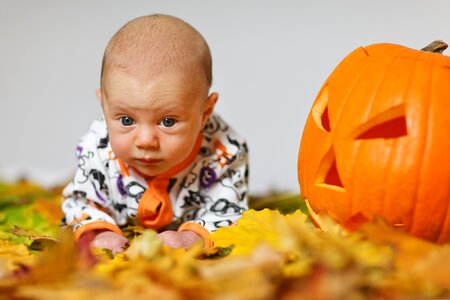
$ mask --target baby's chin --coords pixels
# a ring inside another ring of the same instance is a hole
[[[136,163],[132,164],[132,166],[135,170],[139,172],[143,177],[148,178],[152,178],[162,174],[168,171],[170,168],[167,167],[161,164],[156,163],[145,165],[145,163]]]

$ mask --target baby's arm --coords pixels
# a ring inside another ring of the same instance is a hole
[[[64,200],[62,207],[65,214],[63,222],[74,230],[74,236],[79,243],[85,245],[90,244],[90,247],[101,248],[105,248],[110,250],[115,254],[116,254],[125,250],[128,244],[128,240],[123,235],[120,229],[115,223],[112,217],[105,212],[101,210],[84,198],[79,196],[77,197],[69,197]]]
[[[63,192],[64,199],[62,206],[64,217],[61,224],[73,228],[75,239],[80,240],[83,236],[83,240],[89,239],[93,240],[95,236],[103,231],[108,231],[108,236],[114,232],[116,236],[121,236],[122,232],[117,225],[113,215],[114,206],[110,199],[110,192],[109,187],[111,183],[104,161],[106,153],[104,149],[97,146],[101,137],[99,126],[100,122],[94,122],[89,132],[81,139],[77,149],[78,166],[73,180],[65,188]],[[115,242],[111,244],[101,242],[104,238],[103,234],[95,238],[94,245],[103,245],[112,250],[116,249],[117,243]],[[112,239],[122,241],[118,244],[123,245],[125,237]]]

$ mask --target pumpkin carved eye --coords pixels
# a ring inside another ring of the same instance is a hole
[[[314,120],[318,127],[327,132],[330,132],[331,130],[329,118],[328,109],[329,89],[327,84],[322,90],[314,105],[311,110],[312,116]]]
[[[352,133],[350,137],[357,140],[384,138],[384,139],[395,138],[401,137],[407,135],[407,128],[406,121],[404,104],[401,104],[381,113],[367,122],[361,125]]]
[[[319,170],[316,177],[316,185],[336,189],[344,190],[344,188],[341,180],[339,174],[336,164],[335,152],[332,146],[329,151],[325,155],[320,165]],[[314,120],[317,126],[323,130],[327,132],[331,132],[330,120],[329,119],[328,108],[329,90],[328,85],[325,85],[322,90],[315,103],[311,111]]]

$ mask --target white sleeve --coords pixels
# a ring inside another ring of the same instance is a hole
[[[73,181],[67,185],[63,191],[63,198],[62,209],[64,213],[64,217],[62,221],[63,225],[70,225],[75,230],[84,225],[100,221],[109,223],[116,226],[114,219],[109,214],[110,210],[113,206],[109,196],[109,179],[104,165],[101,160],[97,146],[98,136],[92,129],[83,137],[77,147],[78,166]]]
[[[243,212],[248,209],[248,153],[246,144],[243,141],[237,154],[230,157],[227,163],[219,173],[207,167],[202,168],[198,177],[201,187],[203,179],[203,186],[196,192],[190,191],[189,197],[192,199],[185,199],[185,203],[196,201],[196,198],[205,203],[204,207],[196,212],[195,217],[191,221],[205,227],[210,233],[221,227],[232,225],[241,217]],[[212,178],[210,185],[207,179],[218,175],[218,178]],[[210,174],[204,174],[205,172]]]

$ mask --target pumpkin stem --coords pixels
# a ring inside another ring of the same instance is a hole
[[[442,53],[446,48],[447,50],[448,45],[444,42],[440,40],[435,40],[437,41],[434,41],[427,46],[421,49],[422,51],[426,51],[435,53],[439,53],[442,54]]]

